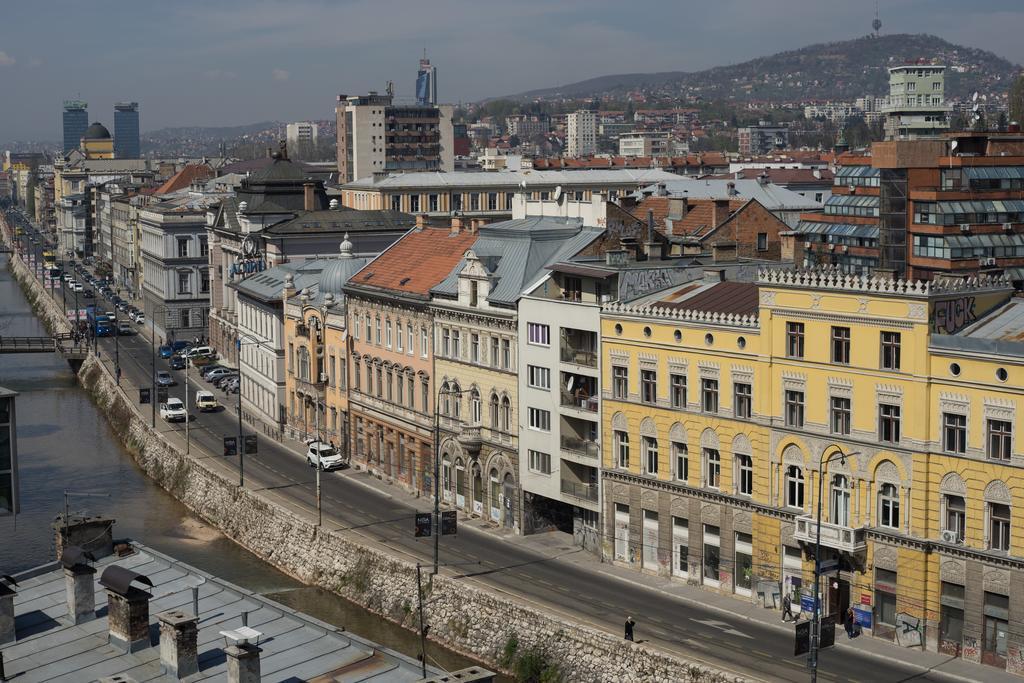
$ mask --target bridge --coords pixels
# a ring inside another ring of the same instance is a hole
[[[55,352],[61,354],[76,371],[90,352],[90,344],[85,338],[76,339],[72,334],[60,334],[53,336],[31,337],[7,336],[0,336],[0,354],[49,353]]]

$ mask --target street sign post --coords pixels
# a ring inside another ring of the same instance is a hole
[[[829,573],[838,571],[839,567],[839,558],[833,558],[820,561],[820,568],[819,573],[822,575]]]
[[[457,534],[457,511],[452,510],[450,511],[443,511],[441,514],[441,535],[453,535]]]
[[[253,455],[257,454],[257,435],[253,434],[244,436],[244,455]]]
[[[417,513],[415,516],[415,538],[426,537],[430,537],[432,534],[432,513]]]
[[[237,455],[237,436],[223,436],[224,456],[229,457]]]

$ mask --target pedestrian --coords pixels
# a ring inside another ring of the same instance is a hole
[[[782,607],[783,605],[782,621],[786,622],[794,618],[792,611],[792,600],[791,595],[788,593],[784,595],[783,600]]]
[[[852,606],[846,611],[845,620],[845,628],[849,639],[853,639],[856,626],[854,612]]]
[[[624,626],[624,638],[629,641],[634,641],[634,630],[635,622],[631,616],[627,616]]]

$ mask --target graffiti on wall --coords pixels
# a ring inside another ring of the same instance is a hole
[[[896,618],[896,635],[897,643],[903,647],[920,647],[923,642],[923,633],[921,627],[921,619],[910,615],[906,613],[897,613]]]
[[[619,277],[619,297],[626,300],[638,297],[647,293],[667,288],[677,283],[676,273],[671,269],[639,269],[637,270],[624,270]]]
[[[932,332],[940,334],[954,334],[977,320],[976,301],[975,296],[966,296],[943,301],[938,301],[933,304],[930,325]]]

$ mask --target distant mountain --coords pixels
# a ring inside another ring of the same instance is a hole
[[[228,140],[273,129],[284,129],[284,123],[274,121],[264,122],[235,126],[209,127],[196,126],[178,127],[171,127],[145,132],[141,136],[153,140],[172,140],[189,139],[200,140],[205,139]]]
[[[598,77],[563,86],[529,91],[510,97],[514,99],[577,99],[602,96],[621,98],[630,92],[639,91],[651,95],[693,101],[699,98],[710,100],[756,100],[780,102],[803,102],[813,100],[849,100],[866,95],[882,96],[888,93],[887,67],[925,60],[947,65],[946,96],[953,99],[966,98],[974,91],[1002,98],[1021,67],[988,51],[953,44],[935,36],[924,34],[899,34],[865,37],[839,42],[818,44],[740,63],[696,72],[668,72],[623,74]]]

